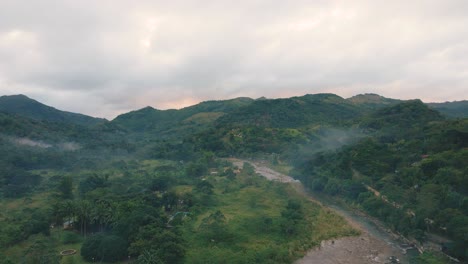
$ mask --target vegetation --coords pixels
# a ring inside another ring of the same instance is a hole
[[[339,195],[359,205],[370,214],[378,217],[387,223],[391,228],[419,241],[425,241],[427,233],[434,233],[448,237],[453,241],[443,247],[447,252],[462,259],[466,258],[467,233],[468,213],[467,199],[468,169],[466,162],[468,155],[468,120],[445,121],[436,113],[428,109],[418,101],[399,104],[390,108],[379,111],[361,122],[362,128],[376,131],[358,142],[333,152],[319,153],[307,162],[298,166],[296,174],[305,184],[315,191],[320,191],[333,195]]]
[[[235,169],[227,162],[220,160],[212,160],[211,167],[221,171],[220,175],[193,174],[189,164],[180,166],[171,161],[151,161],[124,163],[123,169],[111,168],[90,175],[85,171],[70,173],[59,178],[55,189],[46,186],[47,179],[35,190],[36,194],[28,198],[9,200],[2,208],[1,242],[4,253],[13,261],[25,258],[25,249],[32,246],[40,234],[42,243],[46,243],[49,250],[55,257],[63,246],[78,247],[81,260],[115,262],[130,258],[140,263],[156,262],[165,263],[198,263],[207,262],[218,263],[228,258],[234,263],[245,263],[254,260],[259,263],[287,263],[302,255],[307,249],[326,239],[339,236],[357,234],[340,217],[323,211],[319,206],[306,202],[292,190],[281,184],[270,182],[255,174],[247,164],[238,174],[231,174]],[[70,184],[73,191],[69,196]],[[42,194],[41,189],[49,190]],[[60,173],[55,171],[48,174]]]
[[[307,201],[287,185],[268,181],[256,175],[249,163],[238,169],[223,158],[234,156],[267,160],[281,170],[288,170],[312,190],[338,196],[386,222],[389,227],[416,241],[423,241],[434,233],[450,241],[442,245],[444,252],[466,261],[468,210],[467,188],[468,184],[468,123],[467,119],[449,119],[417,100],[401,101],[373,95],[361,95],[346,100],[330,93],[275,100],[241,98],[225,101],[211,101],[179,110],[159,110],[147,108],[125,114],[111,121],[69,115],[24,97],[2,97],[0,103],[0,211],[0,263],[86,263],[92,261],[146,263],[289,263],[323,240],[357,233],[342,219],[329,211]],[[419,263],[435,263],[440,256],[432,252],[418,257]],[[60,256],[60,251],[76,248],[76,255]]]

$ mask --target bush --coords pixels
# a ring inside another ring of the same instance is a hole
[[[83,244],[81,250],[81,255],[85,260],[90,261],[96,260],[99,261],[112,262],[116,262],[122,259],[127,255],[127,251],[128,245],[126,241],[122,238],[116,235],[112,235],[96,234],[96,235],[88,237]]]

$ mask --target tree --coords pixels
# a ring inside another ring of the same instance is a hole
[[[203,161],[199,160],[195,162],[190,162],[187,166],[185,170],[186,175],[190,177],[199,177],[206,173],[208,169],[207,165]]]
[[[81,249],[81,253],[80,253],[83,258],[88,261],[100,260],[99,248],[102,240],[103,234],[101,233],[99,234],[93,235],[88,237],[82,245]]]
[[[90,214],[91,222],[98,225],[100,233],[101,232],[102,232],[107,225],[112,221],[114,215],[113,212],[115,208],[113,203],[109,201],[103,200],[99,200],[94,203],[94,205],[91,210]]]
[[[219,210],[215,211],[217,212],[212,213],[207,217],[203,219],[201,224],[198,229],[202,232],[201,236],[204,237],[205,241],[208,242],[221,243],[232,242],[234,237],[232,232],[228,228],[227,221],[226,223],[226,218],[223,213]]]
[[[282,218],[280,225],[283,232],[287,235],[293,235],[297,233],[299,229],[299,225],[300,221],[304,218],[302,207],[302,204],[297,200],[289,200],[287,205],[285,209],[281,212]]]
[[[156,224],[150,224],[140,228],[135,240],[131,245],[129,249],[131,254],[139,256],[138,261],[144,263],[181,263],[185,254],[184,242],[180,234],[162,227]],[[147,262],[142,262],[144,258]]]
[[[178,202],[178,198],[177,194],[173,191],[169,191],[169,192],[164,193],[162,197],[162,203],[166,211],[170,211],[177,208],[176,207]]]
[[[90,202],[86,200],[81,200],[76,204],[75,211],[76,215],[78,218],[80,225],[80,231],[82,235],[86,236],[87,232],[87,227],[90,220],[91,212],[92,210]]]
[[[209,182],[205,180],[201,180],[196,184],[195,189],[197,191],[204,194],[213,194],[213,192],[214,186]]]
[[[157,191],[161,192],[166,191],[169,187],[171,182],[171,178],[165,175],[161,176],[160,176],[153,178],[150,185],[150,189],[153,191]]]
[[[106,235],[108,236],[104,236],[100,244],[99,250],[103,261],[111,262],[115,262],[121,260],[127,256],[127,251],[128,245],[127,241],[120,237],[115,235]]]
[[[137,263],[140,264],[164,264],[164,263],[160,258],[158,255],[158,253],[153,251],[147,250],[145,250],[142,254],[138,256]]]
[[[48,236],[50,234],[49,223],[49,215],[44,212],[37,209],[32,214],[30,218],[25,224],[23,228],[26,234],[34,234],[43,233],[43,234]]]
[[[114,235],[108,235],[101,233],[88,237],[83,244],[81,248],[81,255],[85,260],[90,261],[98,261],[115,262],[121,260],[127,256],[127,249],[128,245],[126,241],[122,238],[118,236]]]
[[[78,188],[81,195],[82,195],[97,188],[102,188],[107,186],[108,184],[108,175],[102,176],[98,176],[97,174],[93,174],[88,176],[82,181],[81,181]]]
[[[70,176],[64,176],[66,177],[62,177],[59,184],[58,189],[62,198],[65,199],[72,199],[73,197],[73,178]]]

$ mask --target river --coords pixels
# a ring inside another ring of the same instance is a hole
[[[297,191],[307,196],[309,200],[319,204],[331,210],[345,218],[352,226],[361,231],[360,236],[342,238],[326,241],[322,241],[321,246],[311,249],[303,258],[296,261],[296,264],[349,264],[394,263],[409,263],[409,255],[418,254],[414,249],[408,250],[408,255],[404,253],[405,244],[400,240],[398,236],[386,230],[378,221],[347,207],[340,204],[332,198],[317,194],[306,192],[304,188],[300,182],[287,175],[280,173],[269,168],[262,164],[238,159],[229,159],[233,164],[241,168],[246,161],[255,167],[255,172],[271,180],[292,184]],[[399,262],[393,261],[389,258],[396,258]]]

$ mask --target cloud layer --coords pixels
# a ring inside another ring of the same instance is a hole
[[[440,0],[388,1],[378,0],[344,1],[279,1],[275,0],[217,1],[104,1],[1,0],[0,8],[0,94],[24,94],[61,109],[111,118],[121,113],[150,105],[157,108],[176,108],[211,99],[223,99],[241,96],[272,98],[323,92],[333,92],[345,97],[365,92],[372,92],[395,98],[421,98],[427,101],[440,101],[468,99],[468,2],[463,0]]]

